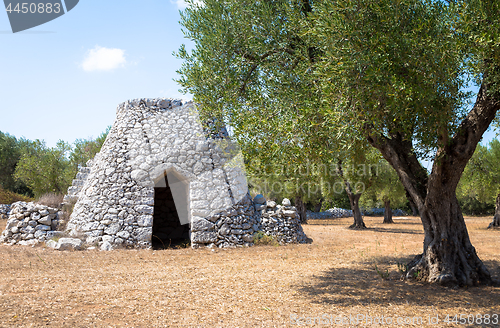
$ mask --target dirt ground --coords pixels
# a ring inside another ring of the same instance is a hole
[[[401,280],[397,263],[405,263],[422,250],[423,230],[418,218],[395,218],[396,224],[384,225],[381,217],[366,217],[367,231],[352,231],[346,228],[353,218],[312,222],[304,227],[306,234],[314,240],[309,245],[266,246],[222,250],[218,249],[134,250],[61,252],[43,247],[10,246],[0,245],[0,327],[277,327],[363,327],[382,326],[421,327],[500,327],[500,288],[488,287],[453,289]],[[498,250],[500,230],[485,230],[491,218],[465,218],[472,242],[494,277],[500,279],[500,256]],[[486,315],[490,315],[490,325],[482,320]],[[1,231],[6,223],[4,219],[0,224]],[[460,326],[460,314],[465,322]]]

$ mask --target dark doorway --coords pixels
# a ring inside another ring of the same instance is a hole
[[[153,222],[153,228],[152,245],[153,249],[175,248],[180,247],[187,247],[190,243],[190,229],[189,224],[182,225],[181,221],[187,222],[179,219],[179,213],[183,213],[187,210],[183,208],[187,201],[187,185],[184,185],[175,175],[169,174],[155,185],[154,213]],[[174,198],[170,184],[175,185],[176,203]],[[179,192],[183,196],[181,201],[177,200]]]

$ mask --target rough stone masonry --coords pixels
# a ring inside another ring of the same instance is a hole
[[[147,247],[168,243],[174,240],[190,239],[192,247],[208,246],[217,247],[252,246],[254,232],[260,231],[276,236],[281,243],[306,241],[296,209],[285,199],[282,206],[259,197],[254,204],[249,195],[242,156],[236,145],[231,142],[225,129],[215,130],[201,123],[195,105],[191,102],[162,98],[157,99],[136,99],[120,104],[117,109],[117,117],[100,152],[86,167],[81,169],[66,199],[76,201],[67,229],[71,235],[84,238],[86,243],[108,250],[120,245]]]
[[[61,231],[56,231],[59,223],[59,220],[62,215],[57,209],[42,205],[33,203],[19,202],[15,202],[9,209],[9,217],[5,228],[0,237],[0,243],[6,243],[12,245],[16,244],[23,245],[33,245],[44,242],[53,238],[61,236]]]

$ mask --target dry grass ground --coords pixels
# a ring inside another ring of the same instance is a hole
[[[270,246],[226,250],[188,249],[155,251],[139,250],[60,252],[42,247],[0,246],[0,327],[270,327],[296,327],[294,317],[316,317],[333,318],[333,325],[299,321],[306,326],[338,326],[349,327],[380,326],[364,321],[348,321],[349,316],[362,316],[392,318],[394,324],[382,326],[422,327],[478,327],[478,323],[461,325],[443,323],[447,315],[464,314],[500,314],[500,288],[486,287],[463,289],[450,289],[415,282],[401,281],[397,263],[407,261],[421,250],[423,238],[422,226],[417,218],[395,220],[397,224],[383,225],[380,217],[368,218],[364,219],[369,229],[365,231],[351,231],[346,228],[352,219],[329,220],[306,225],[303,230],[315,241],[310,245]],[[500,230],[490,231],[485,229],[490,218],[466,218],[471,239],[481,257],[496,278],[500,276],[498,245]],[[429,315],[433,318],[438,317],[439,322],[436,326],[429,323]],[[335,325],[335,319],[340,317],[345,320],[343,325]],[[4,220],[0,225],[2,231],[5,224]],[[398,325],[397,318],[404,321]]]

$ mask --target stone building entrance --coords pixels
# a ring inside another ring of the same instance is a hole
[[[189,185],[183,177],[172,171],[166,174],[155,185],[154,208],[152,234],[152,245],[153,249],[159,249],[166,248],[190,242],[190,235],[188,199],[188,190]]]

